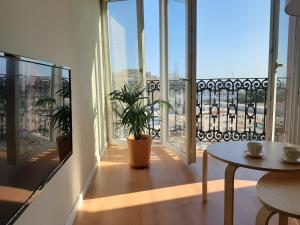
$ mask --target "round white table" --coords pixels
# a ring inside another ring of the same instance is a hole
[[[206,153],[211,156],[215,158],[228,164],[225,173],[225,189],[224,193],[225,197],[224,204],[224,225],[233,225],[234,207],[234,178],[237,168],[242,167],[252,169],[265,171],[280,172],[300,172],[300,165],[287,163],[282,160],[282,149],[287,145],[286,143],[272,142],[262,142],[264,155],[262,158],[255,158],[245,157],[244,152],[247,148],[247,141],[233,141],[231,142],[226,142],[210,145],[208,146],[203,158],[204,159],[203,166],[207,168],[207,158]],[[203,192],[204,200],[206,200],[207,190],[207,172],[208,171],[203,171],[204,175],[203,186]]]

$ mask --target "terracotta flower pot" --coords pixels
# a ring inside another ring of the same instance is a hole
[[[127,141],[128,145],[129,159],[129,163],[131,167],[136,168],[145,168],[149,166],[152,141],[152,137],[149,135],[142,135],[143,139],[139,140],[135,140],[133,136],[128,137]]]
[[[63,135],[56,137],[57,146],[59,155],[59,157],[60,161],[64,160],[72,151],[72,137],[69,135]]]

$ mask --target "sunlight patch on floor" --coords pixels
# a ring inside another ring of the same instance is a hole
[[[182,199],[184,198],[201,196],[202,192],[202,182],[187,184],[169,187],[164,188],[160,188],[149,190],[131,193],[117,195],[113,196],[103,197],[85,200],[81,211],[85,211],[90,213],[104,211],[119,209],[128,207],[132,207],[149,204],[157,203],[167,201]],[[224,180],[220,179],[221,180],[208,181],[208,196],[210,193],[223,192]],[[235,189],[242,188],[252,187],[256,186],[257,182],[253,181],[243,180],[235,180]]]
[[[101,167],[111,166],[122,165],[126,165],[129,163],[125,162],[114,162],[106,161],[102,161],[100,164]]]

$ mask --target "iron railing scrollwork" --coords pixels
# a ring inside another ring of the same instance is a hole
[[[268,82],[268,78],[226,78],[224,79],[198,79],[197,82],[196,125],[197,131],[197,140],[203,142],[212,142],[236,140],[265,140],[265,126],[267,107],[266,101]],[[150,123],[150,129],[149,133],[156,139],[160,139],[161,134],[160,125],[160,111],[159,106],[150,105],[154,100],[159,98],[160,90],[160,80],[147,80],[147,93],[149,98],[150,108],[152,112],[156,115]],[[169,92],[180,93],[184,93],[185,84],[179,80],[169,80]],[[175,116],[174,129],[183,129],[177,124],[181,115],[176,116],[177,108],[183,106],[175,100],[172,100]],[[173,95],[176,99],[176,94]]]
[[[200,141],[212,141],[249,140],[256,140],[260,141],[265,139],[266,103],[267,90],[268,82],[267,78],[242,78],[238,79],[232,78],[230,79],[202,79],[197,81],[197,113],[196,117],[197,123],[197,139]]]
[[[160,81],[158,80],[150,80],[145,84],[147,84],[147,88],[148,103],[150,108],[151,114],[152,112],[154,116],[151,120],[149,124],[150,129],[149,130],[149,134],[151,134],[154,139],[160,139],[160,135],[161,131],[160,126],[160,109],[158,104],[156,105],[152,104],[153,102],[154,101],[160,98]]]

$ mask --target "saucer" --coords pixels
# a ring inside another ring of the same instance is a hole
[[[246,151],[245,149],[244,154],[246,157],[257,158],[263,158],[261,157],[265,155],[264,152],[262,152],[258,154],[251,154],[247,149]]]
[[[299,164],[300,162],[300,158],[295,161],[292,161],[288,159],[288,158],[283,155],[281,156],[283,157],[281,157],[284,162],[294,164]]]

